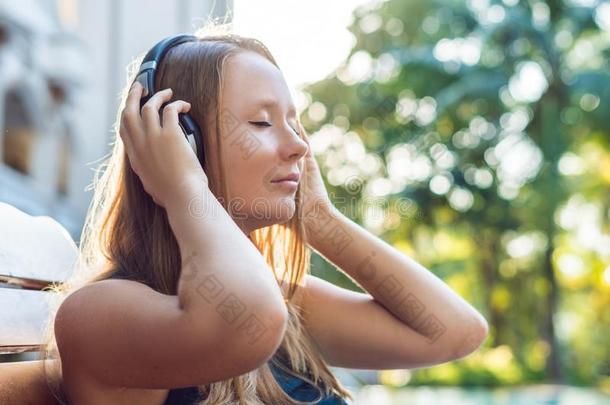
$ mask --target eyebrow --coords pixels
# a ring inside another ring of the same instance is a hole
[[[260,99],[258,100],[254,103],[253,104],[255,109],[262,108],[267,109],[271,108],[278,107],[278,103],[274,99],[264,98],[265,99]],[[292,113],[296,115],[296,110],[293,104],[288,109],[288,113]]]

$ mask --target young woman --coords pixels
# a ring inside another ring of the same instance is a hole
[[[47,347],[47,377],[61,402],[72,404],[282,404],[303,403],[340,404],[352,397],[333,375],[328,366],[371,369],[415,368],[451,361],[476,350],[486,337],[488,325],[480,314],[429,271],[334,210],[283,76],[270,52],[259,41],[227,33],[196,34],[197,39],[172,47],[158,67],[155,86],[159,90],[140,108],[141,97],[149,96],[131,73],[117,117],[117,138],[101,178],[96,175],[95,192],[81,240],[79,264],[72,279],[57,288],[60,297]],[[309,274],[309,248],[313,248],[358,283],[367,293],[345,290]],[[204,166],[188,144],[179,124],[179,114],[187,113],[200,125],[205,154]],[[278,181],[294,175],[293,181]]]

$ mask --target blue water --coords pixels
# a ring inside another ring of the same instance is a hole
[[[350,392],[354,393],[353,405],[491,405],[610,405],[610,396],[594,389],[568,386],[542,385],[492,389],[468,389],[456,387],[439,388],[427,387],[392,389],[379,385],[369,385]]]

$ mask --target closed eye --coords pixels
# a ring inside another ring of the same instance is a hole
[[[252,124],[258,126],[270,126],[272,125],[268,122],[264,121],[261,121],[257,122],[249,122]]]
[[[254,122],[250,121],[251,124],[256,126],[263,127],[267,127],[272,126],[271,123],[264,121],[260,121]],[[291,127],[292,130],[299,136],[300,136],[300,132],[295,129]]]

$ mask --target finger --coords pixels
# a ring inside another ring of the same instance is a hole
[[[119,136],[120,137],[123,144],[123,150],[124,148],[126,154],[129,156],[133,157],[134,149],[133,143],[128,134],[128,131],[125,126],[121,122],[120,128],[118,132]]]
[[[128,137],[132,144],[137,143],[143,134],[143,125],[139,110],[139,102],[143,90],[143,86],[139,82],[135,82],[129,90],[121,116],[121,123],[128,131],[122,135]]]
[[[139,101],[142,91],[142,87],[140,83],[137,82],[133,84],[128,93],[123,110],[121,114],[119,133],[128,154],[132,154],[134,149],[134,143],[137,143],[141,137],[143,128],[141,118],[139,112]]]
[[[154,135],[160,133],[160,128],[161,128],[159,111],[162,104],[170,100],[172,95],[172,90],[168,88],[156,93],[146,102],[142,108],[142,117],[146,134]]]
[[[170,129],[173,133],[181,129],[179,124],[178,117],[178,113],[185,113],[189,111],[191,106],[190,103],[181,100],[177,100],[171,103],[170,103],[164,107],[163,112],[163,129]]]

